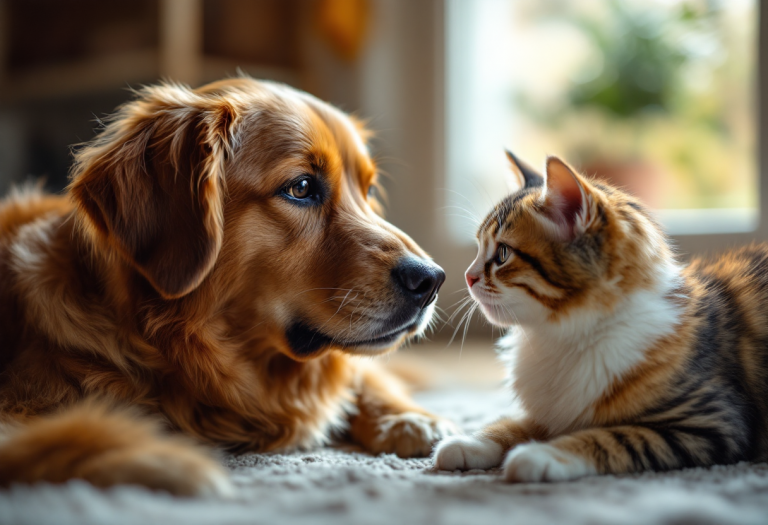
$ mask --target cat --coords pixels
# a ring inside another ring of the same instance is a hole
[[[452,436],[439,443],[432,456],[437,470],[484,469],[502,466],[505,480],[522,482],[563,481],[593,475],[656,471],[767,459],[768,438],[768,245],[755,245],[738,249],[711,261],[697,260],[686,266],[678,262],[667,238],[645,207],[632,196],[606,184],[585,178],[557,157],[548,157],[543,175],[507,153],[523,188],[503,199],[482,223],[477,236],[480,251],[465,274],[470,293],[492,325],[511,328],[498,345],[524,416],[500,419],[472,436]]]

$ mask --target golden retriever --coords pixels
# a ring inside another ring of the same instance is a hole
[[[227,492],[229,484],[221,465],[197,442],[235,450],[267,451],[309,447],[325,443],[334,430],[348,429],[351,438],[373,453],[396,453],[401,456],[428,455],[434,442],[452,431],[452,425],[416,406],[396,379],[360,356],[375,356],[391,350],[428,327],[444,274],[409,237],[381,218],[371,190],[376,184],[376,168],[366,147],[366,131],[347,115],[305,93],[274,83],[238,78],[214,83],[195,90],[171,83],[145,88],[110,119],[95,140],[78,149],[67,196],[47,196],[35,191],[17,191],[0,204],[0,412],[5,427],[0,449],[0,484],[82,478],[100,487],[129,482],[186,495]],[[165,435],[163,426],[180,432]]]

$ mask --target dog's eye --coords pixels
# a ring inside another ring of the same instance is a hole
[[[295,205],[304,206],[313,206],[321,204],[326,193],[325,188],[322,181],[317,179],[310,174],[304,174],[289,182],[279,190],[278,195],[287,200]]]
[[[495,261],[499,265],[504,264],[508,259],[510,250],[508,246],[504,244],[500,244],[497,250]]]
[[[290,196],[296,199],[306,199],[312,195],[312,184],[309,178],[303,178],[294,183],[288,190]]]

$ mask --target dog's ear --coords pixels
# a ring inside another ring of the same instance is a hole
[[[200,95],[185,87],[174,85],[162,85],[143,89],[136,99],[123,106],[94,141],[76,153],[69,189],[86,228],[113,247],[166,299],[178,298],[195,289],[211,270],[219,254],[223,233],[222,201],[224,189],[223,171],[225,161],[233,150],[238,110],[219,95]]]

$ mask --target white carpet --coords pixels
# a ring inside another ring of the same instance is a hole
[[[372,457],[347,446],[304,453],[286,454],[250,454],[226,458],[239,492],[233,500],[182,500],[128,486],[103,492],[76,481],[64,486],[15,487],[0,493],[0,524],[177,524],[370,524],[464,524],[519,523],[527,525],[558,523],[671,523],[719,523],[768,524],[768,464],[696,469],[664,474],[590,478],[571,483],[516,485],[502,483],[494,472],[434,473],[426,471],[428,460],[401,460],[393,456]],[[471,431],[500,414],[508,404],[506,393],[455,389],[421,393],[416,399],[435,412],[451,418]]]

